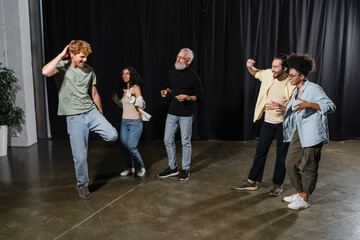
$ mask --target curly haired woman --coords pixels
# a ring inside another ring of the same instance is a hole
[[[146,172],[142,158],[138,150],[137,146],[143,130],[143,120],[148,121],[151,116],[143,111],[146,105],[141,93],[140,84],[141,86],[142,81],[140,76],[134,68],[130,67],[127,67],[122,70],[122,79],[125,86],[123,95],[121,99],[119,99],[115,91],[111,94],[114,101],[118,106],[123,108],[121,127],[120,132],[121,153],[127,167],[120,175],[122,176],[135,175],[134,163],[139,170],[136,175],[138,177],[144,177]]]
[[[290,196],[284,197],[284,201],[288,203],[288,208],[295,210],[304,209],[310,207],[309,197],[315,189],[318,175],[318,168],[321,155],[321,147],[329,141],[329,136],[327,114],[334,112],[336,108],[334,104],[328,97],[320,86],[314,83],[310,82],[307,78],[308,73],[314,70],[316,61],[307,54],[296,54],[292,53],[287,59],[289,74],[290,84],[296,86],[292,97],[286,108],[276,103],[272,103],[274,108],[280,108],[285,111],[284,122],[284,142],[290,142],[289,148],[285,162],[287,174],[293,187],[298,192]],[[302,170],[298,167],[304,159],[304,166]]]

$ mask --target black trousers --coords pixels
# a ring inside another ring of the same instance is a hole
[[[273,124],[264,122],[260,134],[259,141],[257,145],[252,167],[249,173],[248,179],[258,182],[262,182],[266,159],[269,149],[273,140],[276,138],[277,142],[276,155],[276,161],[272,180],[274,184],[278,185],[282,185],[286,174],[285,161],[289,143],[283,143],[283,124]]]

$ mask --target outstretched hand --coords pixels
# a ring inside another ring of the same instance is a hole
[[[271,103],[266,103],[265,105],[267,110],[270,110],[281,109],[281,105],[278,103],[271,100]]]

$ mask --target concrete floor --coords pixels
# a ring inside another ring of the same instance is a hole
[[[165,149],[161,141],[142,141],[139,147],[142,154],[148,171],[145,179],[118,176],[124,167],[117,143],[91,142],[89,148],[89,159],[90,189],[94,197],[87,201],[79,198],[75,189],[75,176],[69,141],[41,141],[30,148],[10,148],[8,156],[0,157],[0,239],[177,239],[360,239],[360,141],[331,142],[323,147],[317,188],[310,199],[312,205],[309,209],[298,211],[287,209],[286,204],[280,201],[282,197],[295,193],[286,177],[284,186],[285,190],[281,197],[270,197],[268,191],[270,187],[275,155],[275,141],[269,153],[263,182],[256,192],[246,192],[231,190],[237,183],[246,178],[251,165],[257,141],[246,142],[218,141],[193,142],[193,151],[190,181],[179,181],[177,177],[161,180],[156,175],[167,167],[167,161]]]

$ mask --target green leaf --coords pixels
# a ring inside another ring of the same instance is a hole
[[[11,99],[12,95],[11,89],[15,86],[13,85],[19,81],[15,76],[14,71],[5,67],[0,67],[0,125],[6,125],[10,127],[16,126],[20,124],[23,119],[24,112],[21,108],[14,105]]]

